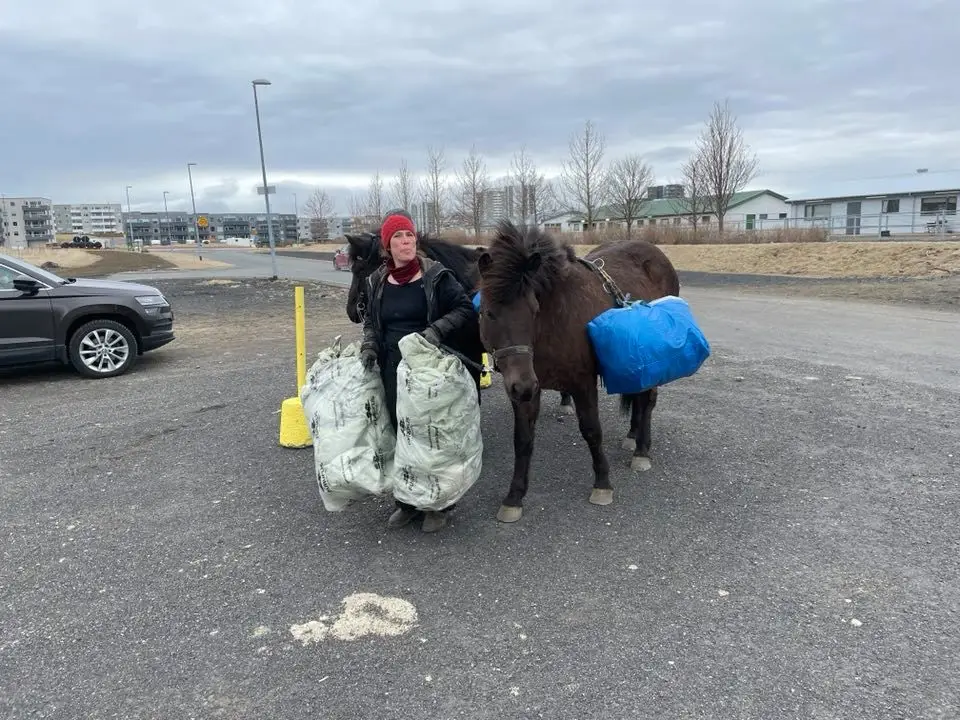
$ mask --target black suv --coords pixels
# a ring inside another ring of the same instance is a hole
[[[119,375],[130,369],[139,354],[161,347],[174,340],[172,309],[158,289],[137,283],[92,279],[62,278],[51,272],[7,255],[0,254],[0,367],[21,366],[57,361],[70,364],[85,377],[101,378]]]

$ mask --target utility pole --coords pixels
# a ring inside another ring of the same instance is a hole
[[[128,249],[132,250],[134,245],[133,230],[129,190],[133,187],[127,184],[126,189],[126,196],[128,219],[128,235],[127,239]]]
[[[202,245],[199,230],[195,201],[194,190],[192,180],[191,166],[195,166],[198,164],[194,162],[188,162],[187,165],[191,199],[192,207],[192,222],[195,234],[198,255],[198,259],[202,261]]]
[[[299,235],[299,216],[298,209],[297,194],[293,193],[294,204],[295,214],[295,239],[298,244],[300,243],[301,239]]]
[[[169,193],[169,191],[163,191],[164,211],[164,221],[166,232],[167,244],[172,245],[172,242],[170,237],[169,216],[167,204],[167,196]]]

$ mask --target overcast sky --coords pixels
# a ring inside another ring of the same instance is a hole
[[[318,185],[337,195],[337,214],[348,212],[347,195],[364,187],[375,169],[390,177],[404,157],[415,173],[424,170],[427,144],[444,147],[451,171],[474,143],[494,176],[506,172],[512,154],[524,144],[548,175],[558,171],[570,137],[589,117],[608,138],[608,159],[633,150],[645,154],[660,182],[678,181],[678,172],[714,102],[728,96],[762,168],[752,187],[767,187],[793,197],[960,186],[960,85],[957,81],[957,18],[949,0],[676,0],[658,4],[625,0],[491,0],[471,3],[439,0],[269,0],[36,0],[0,0],[0,191],[8,195],[41,195],[59,202],[123,202],[127,184],[134,210],[162,210],[164,189],[171,209],[189,209],[186,162],[196,162],[194,181],[200,211],[261,210],[264,201],[255,194],[260,171],[251,79],[264,76],[274,84],[259,90],[268,180],[279,187],[274,209],[289,212]]]

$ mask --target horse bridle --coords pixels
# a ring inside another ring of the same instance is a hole
[[[492,368],[499,372],[497,365],[497,361],[505,357],[508,357],[514,355],[533,355],[533,347],[529,345],[514,345],[499,349],[494,349],[492,353],[494,363]]]

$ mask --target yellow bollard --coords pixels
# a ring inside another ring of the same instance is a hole
[[[480,381],[480,388],[485,389],[490,387],[492,382],[490,371],[490,367],[489,358],[487,353],[482,353],[482,364],[485,369],[481,372]]]
[[[303,286],[296,286],[295,291],[295,331],[296,353],[296,396],[285,399],[281,406],[279,441],[281,446],[292,448],[303,448],[312,446],[312,438],[299,395],[301,389],[306,383],[305,311]]]

